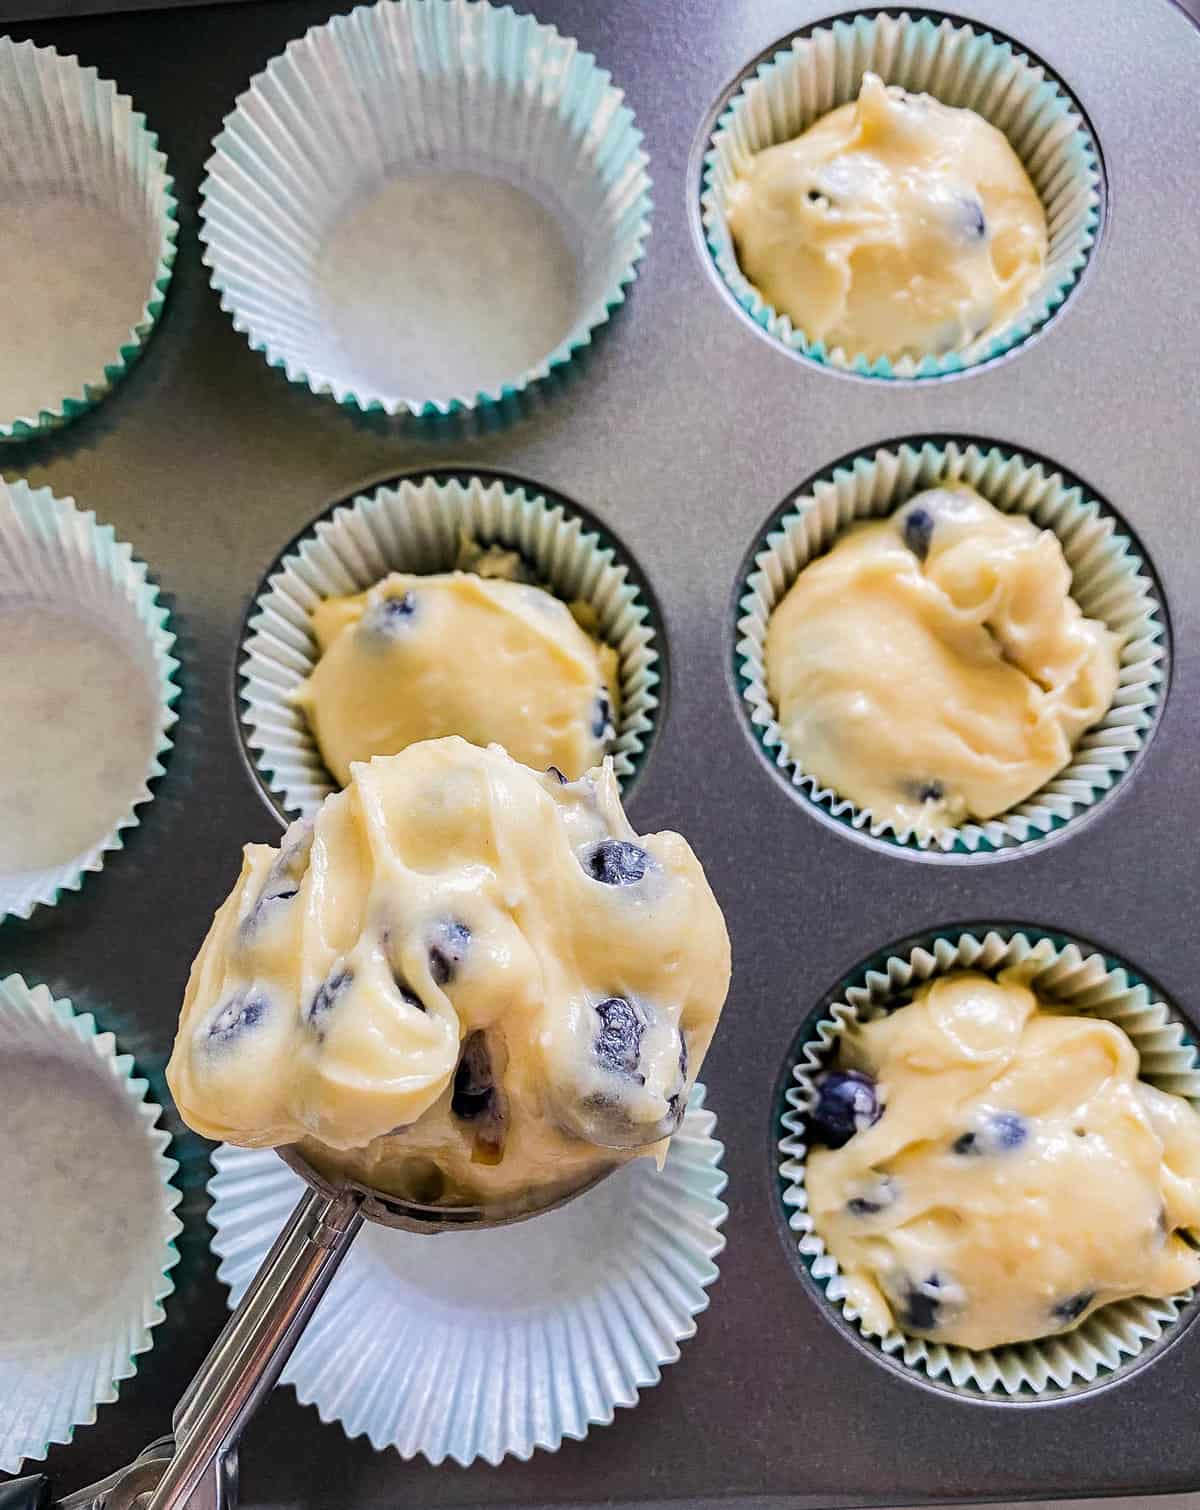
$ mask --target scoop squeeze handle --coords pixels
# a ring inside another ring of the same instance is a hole
[[[304,1328],[362,1223],[362,1195],[352,1190],[331,1193],[312,1189],[305,1192],[241,1301],[196,1374],[174,1414],[176,1452],[147,1505],[147,1510],[183,1510],[212,1465],[236,1445],[243,1428],[276,1381]]]

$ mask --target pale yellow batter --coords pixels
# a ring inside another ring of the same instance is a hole
[[[1200,1255],[1182,1235],[1200,1231],[1200,1117],[1189,1103],[1138,1080],[1139,1055],[1128,1037],[1112,1023],[1057,1011],[1030,992],[1018,970],[993,979],[973,971],[942,977],[917,989],[911,1004],[846,1033],[838,1063],[874,1077],[882,1114],[838,1149],[814,1148],[806,1161],[809,1204],[815,1228],[839,1262],[868,1332],[882,1334],[893,1326],[978,1350],[1068,1330],[1103,1304],[1133,1296],[1166,1297],[1200,1282]]]
[[[585,632],[564,602],[524,579],[519,556],[495,550],[460,557],[470,569],[435,575],[390,574],[363,594],[325,600],[310,615],[321,658],[291,699],[305,712],[328,769],[342,786],[350,780],[350,763],[398,751],[421,740],[457,734],[482,747],[498,741],[517,759],[539,769],[554,765],[574,780],[599,762],[615,736],[617,652]]]
[[[202,1134],[250,1147],[304,1142],[312,1161],[412,1199],[513,1201],[545,1187],[570,1186],[638,1152],[651,1152],[677,1126],[724,1002],[730,975],[729,943],[720,911],[690,846],[673,832],[638,838],[625,819],[610,764],[571,784],[519,765],[502,752],[448,737],[354,767],[349,787],[325,800],[312,825],[293,824],[279,849],[248,845],[238,885],[217,914],[192,971],[167,1077],[183,1118]]]
[[[791,755],[804,772],[898,830],[929,834],[973,819],[989,819],[1023,801],[1067,765],[1078,738],[1108,712],[1118,683],[1119,640],[1102,622],[1085,618],[1070,593],[1072,576],[1057,538],[1022,515],[1005,515],[965,485],[950,484],[919,494],[889,519],[851,527],[828,553],[805,566],[769,621],[765,647],[768,690]]]
[[[867,72],[857,101],[833,110],[797,138],[759,152],[731,191],[728,218],[742,271],[766,301],[812,340],[851,355],[897,359],[963,350],[1001,330],[1020,310],[1041,282],[1048,248],[1045,209],[1006,136],[970,110],[947,107],[928,95],[913,95]]]

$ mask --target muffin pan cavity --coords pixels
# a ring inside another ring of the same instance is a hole
[[[648,235],[649,183],[640,135],[621,93],[574,40],[511,9],[451,0],[405,5],[384,1],[310,30],[251,82],[216,142],[203,190],[205,259],[236,328],[290,379],[363,409],[440,415],[505,399],[569,360],[623,299]]]
[[[175,639],[146,568],[107,526],[45,488],[33,489],[21,480],[0,485],[0,702],[5,714],[4,742],[0,749],[0,916],[30,917],[36,907],[53,905],[63,890],[78,891],[87,873],[101,870],[108,852],[123,847],[123,832],[140,822],[136,810],[152,798],[149,783],[161,775],[176,718]]]
[[[1101,154],[1086,115],[1065,84],[1021,44],[992,29],[937,14],[871,9],[824,21],[781,39],[748,65],[717,102],[703,157],[697,213],[703,241],[724,292],[764,335],[792,353],[821,365],[875,379],[927,379],[972,370],[1017,347],[1058,313],[1082,276],[1099,236],[1105,196]],[[965,348],[894,359],[829,347],[796,327],[788,316],[772,308],[741,270],[727,220],[728,196],[741,171],[758,152],[799,135],[832,110],[855,99],[866,71],[913,93],[931,95],[945,105],[970,109],[997,128],[1011,142],[1045,208],[1049,245],[1043,277],[1022,309],[1000,329],[985,333]]]
[[[653,598],[643,575],[627,553],[575,506],[532,484],[493,476],[438,474],[396,480],[336,505],[286,547],[264,576],[245,623],[237,657],[239,687],[235,692],[240,730],[257,782],[279,816],[309,815],[337,785],[324,765],[307,720],[289,697],[315,665],[318,653],[308,615],[323,598],[361,592],[392,571],[428,574],[454,570],[462,540],[517,552],[535,581],[567,603],[587,603],[598,637],[618,651],[620,705],[611,753],[625,796],[645,762],[659,722],[665,677],[665,649]]]
[[[877,1362],[902,1373],[907,1380],[994,1404],[1051,1401],[1121,1379],[1157,1357],[1196,1315],[1195,1291],[1159,1300],[1131,1299],[1099,1308],[1075,1329],[1043,1340],[974,1351],[891,1330],[880,1337],[865,1334],[838,1264],[813,1227],[805,1184],[809,1115],[816,1101],[816,1077],[835,1062],[840,1035],[856,1020],[870,1021],[905,1003],[915,987],[940,975],[967,969],[993,975],[1010,966],[1022,966],[1036,995],[1067,1010],[1113,1022],[1129,1037],[1140,1055],[1140,1078],[1161,1090],[1182,1096],[1200,1111],[1200,1062],[1190,1026],[1156,988],[1123,962],[1109,958],[1084,941],[1030,927],[1001,925],[995,927],[951,928],[895,944],[859,964],[810,1014],[788,1056],[776,1104],[783,1232],[804,1280],[804,1287],[850,1337]]]
[[[0,265],[4,270],[3,304],[6,334],[0,366],[0,440],[22,440],[75,418],[106,394],[140,352],[162,309],[176,253],[177,207],[165,158],[144,118],[114,84],[71,56],[0,37],[0,134],[5,146],[0,174]]]
[[[897,442],[842,458],[799,488],[772,517],[752,548],[736,593],[735,658],[740,703],[750,735],[779,778],[804,802],[808,811],[889,852],[926,858],[974,859],[1026,849],[1069,827],[1099,806],[1122,782],[1141,756],[1157,724],[1168,680],[1170,643],[1165,606],[1154,573],[1128,526],[1082,482],[1049,463],[986,441],[933,437]],[[947,481],[965,482],[1001,511],[1023,514],[1058,537],[1072,574],[1072,594],[1085,615],[1103,621],[1121,639],[1117,693],[1106,717],[1079,740],[1067,767],[1024,802],[995,818],[923,835],[876,818],[804,772],[788,746],[767,688],[764,650],[769,619],[805,566],[828,549],[852,523],[889,516],[911,496]]]

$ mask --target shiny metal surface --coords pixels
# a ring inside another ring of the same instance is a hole
[[[3,470],[78,496],[148,560],[172,610],[183,662],[181,718],[166,774],[125,849],[56,908],[0,930],[0,973],[15,969],[94,1010],[148,1070],[157,1095],[189,964],[248,838],[274,840],[280,831],[242,768],[230,712],[234,649],[248,594],[280,547],[330,502],[376,479],[422,467],[497,468],[547,485],[588,507],[638,559],[662,608],[671,667],[662,735],[629,804],[635,826],[680,828],[698,849],[730,919],[736,986],[704,1073],[728,1155],[729,1242],[711,1304],[679,1361],[633,1410],[553,1455],[466,1470],[377,1454],[276,1390],[244,1436],[242,1502],[274,1510],[611,1504],[817,1507],[1150,1494],[1200,1488],[1200,1437],[1194,1425],[1200,1330],[1194,1326],[1128,1381],[1055,1406],[997,1408],[940,1397],[888,1372],[847,1341],[799,1283],[776,1198],[770,1092],[799,1022],[828,988],[888,941],[951,923],[1014,920],[1077,934],[1138,966],[1195,1022],[1200,1014],[1200,880],[1191,830],[1200,792],[1200,537],[1195,520],[1200,454],[1200,302],[1195,298],[1200,37],[1170,0],[958,0],[951,9],[1015,35],[1065,77],[1095,125],[1109,183],[1108,219],[1086,283],[1038,340],[986,371],[956,380],[885,388],[820,371],[769,345],[721,297],[699,244],[691,188],[711,107],[748,60],[795,28],[843,8],[810,0],[535,0],[532,8],[595,52],[625,90],[645,133],[656,204],[647,260],[628,301],[569,380],[541,394],[509,424],[485,432],[377,426],[291,387],[245,347],[208,289],[195,238],[197,193],[208,142],[253,71],[332,8],[328,0],[242,0],[237,4],[14,24],[7,29],[79,54],[122,83],[163,138],[181,195],[182,250],[164,318],[135,371],[95,413],[54,437],[0,453]],[[924,432],[973,434],[1043,455],[1079,474],[1133,526],[1161,580],[1174,638],[1173,677],[1160,727],[1139,769],[1095,819],[1028,854],[973,865],[928,865],[873,851],[820,823],[774,779],[747,738],[731,671],[737,569],[763,522],[795,487],[849,450]],[[204,1146],[174,1123],[187,1226],[166,1321],[119,1401],[48,1460],[66,1490],[101,1477],[160,1431],[227,1314],[207,1245]]]
[[[246,1424],[274,1386],[304,1328],[361,1226],[363,1197],[350,1189],[331,1195],[315,1187],[306,1191],[174,1412],[175,1452],[147,1502],[147,1510],[190,1510],[197,1490],[229,1451],[236,1451]]]

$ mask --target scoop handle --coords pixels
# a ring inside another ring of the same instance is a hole
[[[333,1194],[313,1189],[305,1191],[241,1301],[196,1374],[174,1413],[175,1453],[145,1510],[183,1510],[212,1465],[237,1444],[242,1430],[273,1385],[362,1223],[362,1196],[350,1189]]]

